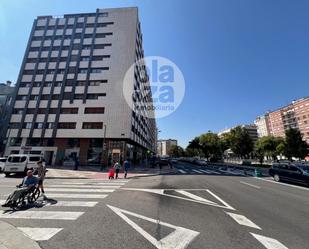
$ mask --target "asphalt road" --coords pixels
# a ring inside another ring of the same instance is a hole
[[[38,213],[36,218],[22,214],[14,218],[5,216],[9,213],[1,213],[0,219],[20,228],[50,228],[45,231],[50,237],[38,242],[42,248],[109,248],[141,249],[154,248],[170,249],[179,248],[213,249],[238,248],[305,249],[309,248],[309,188],[292,185],[278,184],[267,178],[259,179],[252,177],[243,176],[241,172],[223,172],[180,163],[176,167],[177,174],[142,177],[128,181],[106,181],[73,179],[67,180],[54,179],[46,181],[47,197],[51,196],[58,205],[47,205],[32,207],[26,210]],[[9,178],[0,178],[0,188],[1,200],[13,189],[9,186],[13,186],[21,179]],[[112,190],[112,192],[88,192],[89,188],[95,190]],[[38,236],[38,231],[32,229],[32,236]],[[71,206],[74,205],[85,205],[86,201],[89,206]],[[43,213],[49,211],[54,213]],[[26,211],[17,211],[21,213]]]

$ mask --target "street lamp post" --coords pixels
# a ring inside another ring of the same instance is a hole
[[[107,127],[105,123],[104,125],[104,129],[103,144],[103,152],[102,150],[103,159],[105,158],[105,152],[107,148],[105,147],[107,147],[105,142],[106,138],[106,129]],[[104,166],[104,162],[103,160],[102,165],[101,169],[103,172]]]

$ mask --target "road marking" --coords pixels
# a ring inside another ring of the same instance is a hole
[[[205,190],[218,200],[227,208],[233,210],[235,210],[233,207],[228,204],[222,199],[209,190],[207,190],[209,189]]]
[[[238,224],[246,226],[257,229],[262,230],[262,229],[250,220],[244,216],[242,215],[237,214],[228,212],[226,212],[229,216],[235,220]]]
[[[16,227],[21,231],[27,236],[33,240],[40,241],[48,240],[62,230],[64,228],[41,228],[23,227]]]
[[[281,243],[279,241],[272,238],[267,237],[260,235],[252,233],[249,233],[254,237],[263,245],[268,249],[289,249]]]
[[[50,193],[46,194],[48,198],[75,198],[88,199],[86,198],[93,199],[102,199],[106,197],[107,197],[107,195],[95,194],[71,194],[55,193]]]
[[[167,223],[134,213],[108,205],[107,206],[127,223],[158,249],[185,249],[190,243],[192,241],[201,233],[188,229],[181,227],[172,225]],[[159,241],[134,222],[128,218],[125,214],[139,218],[147,221],[174,229],[174,231],[165,237],[160,240]]]
[[[185,200],[198,203],[212,206],[226,209],[235,210],[234,208],[229,205],[220,198],[208,190],[206,189],[149,189],[129,188],[121,188],[120,190],[139,191],[148,192],[170,197],[178,199]],[[206,202],[189,198],[186,198],[174,195],[163,193],[167,190],[173,190],[171,191],[183,190],[189,190],[206,191],[208,192],[221,202],[221,204],[218,204],[207,200]]]
[[[193,172],[201,174],[199,173],[204,173],[198,170],[192,169]]]
[[[80,192],[91,193],[95,192],[96,193],[110,193],[116,191],[113,189],[88,189],[68,188],[44,188],[46,192]]]
[[[4,218],[9,219],[13,218],[14,219],[36,219],[57,220],[75,220],[81,216],[85,212],[78,212],[58,211],[29,211],[15,212],[11,212],[9,213],[3,210],[0,210],[0,218]]]
[[[184,190],[177,190],[174,192],[177,192],[190,198],[198,201],[210,203],[215,205],[217,204],[213,202],[198,196],[188,192]]]
[[[295,185],[287,184],[288,183],[277,182],[273,180],[270,180],[257,177],[253,177],[256,179],[269,182],[282,185],[285,186],[286,186],[299,189],[304,190],[305,190],[309,191],[309,188],[299,186]]]
[[[246,182],[240,181],[240,183],[250,186],[257,189],[260,189],[261,187],[251,184],[250,184]]]
[[[221,174],[215,171],[203,169],[204,170],[200,170],[202,171],[209,174],[218,174],[216,175]]]
[[[60,184],[65,185],[87,185],[91,186],[98,185],[106,185],[104,186],[112,185],[116,185],[121,186],[119,185],[124,185],[127,183],[125,182],[117,182],[119,183],[113,182],[101,182],[95,183],[79,182],[63,182]]]
[[[113,189],[119,188],[122,186],[110,185],[105,186],[103,185],[44,185],[46,189],[47,188],[61,188],[59,187],[64,188],[90,188],[88,189],[95,188],[110,189],[115,188]]]
[[[181,169],[178,169],[179,172],[183,174],[186,174],[187,172]]]
[[[42,203],[44,206],[48,206],[65,207],[93,207],[99,202],[89,201],[57,201],[47,200],[42,202],[38,201],[39,205],[40,204]],[[6,200],[0,200],[0,205],[4,204]]]

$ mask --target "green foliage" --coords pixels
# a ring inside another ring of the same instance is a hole
[[[226,135],[226,138],[230,147],[235,154],[241,157],[248,157],[251,152],[253,152],[254,144],[246,129],[240,126],[235,127],[237,128],[232,129],[228,135]]]
[[[285,144],[283,139],[282,138],[278,138],[271,136],[266,136],[261,138],[256,142],[254,150],[256,155],[259,159],[261,164],[262,164],[265,156],[267,157],[271,157],[274,161],[276,159],[278,155],[282,154],[285,147]]]
[[[290,129],[285,132],[286,137],[285,142],[284,154],[288,159],[292,159],[292,157],[297,157],[295,158],[303,159],[307,154],[308,156],[308,146],[306,142],[304,141],[303,141],[301,132],[297,129]]]
[[[169,155],[172,157],[181,157],[185,155],[185,151],[184,150],[181,146],[173,145],[172,145],[169,151]]]

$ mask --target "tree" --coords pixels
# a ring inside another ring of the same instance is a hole
[[[221,144],[220,137],[219,139],[218,135],[209,131],[205,134],[202,134],[199,138],[201,150],[203,154],[207,159],[208,160],[216,160],[220,159],[222,155]]]
[[[187,147],[185,152],[186,156],[191,157],[200,156],[202,152],[201,153],[200,139],[199,137],[195,137],[194,139],[190,141],[188,146]]]
[[[174,157],[180,157],[184,156],[184,150],[181,146],[173,145],[172,145],[169,151],[169,156]]]
[[[278,138],[271,136],[265,136],[263,137],[258,139],[258,140],[255,145],[255,148],[254,148],[256,156],[258,157],[261,164],[263,163],[264,159],[264,157],[270,157],[274,160],[276,160],[277,156],[281,154],[282,154],[282,148],[277,146],[284,146],[284,141],[282,138]]]
[[[253,152],[254,145],[253,142],[246,129],[240,126],[237,126],[237,127],[231,130],[229,135],[227,135],[228,141],[230,145],[230,147],[235,154],[241,157],[248,157],[251,152]]]
[[[285,132],[286,137],[285,142],[284,155],[290,160],[294,157],[301,159],[303,159],[308,153],[308,146],[306,142],[304,141],[303,140],[301,132],[297,129],[290,129]]]

